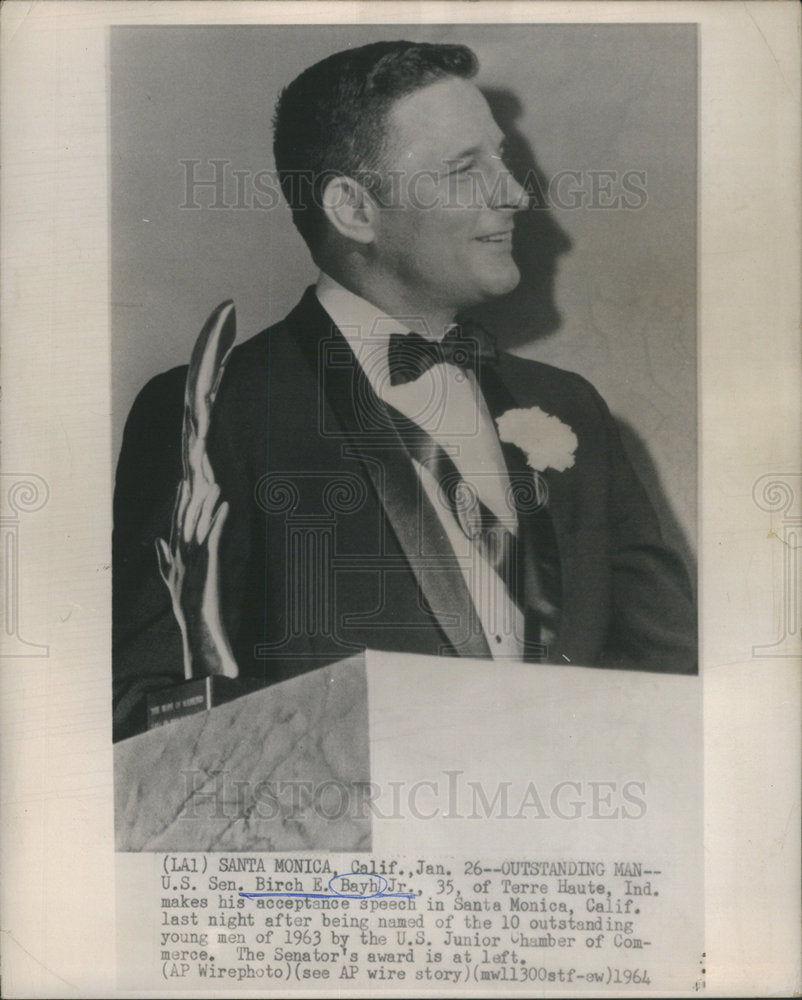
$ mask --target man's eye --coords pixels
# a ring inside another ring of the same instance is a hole
[[[475,167],[475,161],[471,160],[461,162],[452,166],[448,173],[449,176],[453,176],[467,173]]]

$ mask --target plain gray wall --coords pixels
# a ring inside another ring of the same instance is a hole
[[[181,27],[111,28],[110,55],[113,442],[116,457],[125,418],[137,392],[151,375],[187,361],[193,342],[211,309],[226,297],[235,299],[240,340],[249,337],[286,314],[317,273],[282,201],[268,208],[256,207],[251,179],[260,170],[273,171],[271,117],[277,95],[302,69],[334,51],[384,38],[411,38],[468,43],[482,62],[478,82],[512,139],[522,165],[536,169],[544,187],[563,171],[580,171],[580,180],[564,179],[561,200],[568,205],[572,186],[585,192],[585,204],[576,208],[554,206],[518,217],[517,251],[524,277],[516,293],[481,310],[484,321],[515,352],[582,373],[598,388],[619,420],[628,450],[659,511],[668,538],[691,560],[696,545],[696,251],[697,39],[694,25],[536,25]],[[593,171],[645,172],[646,204],[634,209],[589,206]],[[196,188],[197,209],[187,208],[187,160],[197,160],[196,177],[211,178],[213,158],[224,162],[223,208],[212,208],[214,192]],[[240,208],[234,171],[248,171]]]

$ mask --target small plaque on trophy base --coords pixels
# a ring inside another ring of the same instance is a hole
[[[149,730],[187,716],[207,710],[247,692],[238,680],[218,675],[204,676],[149,694],[147,698],[147,726]]]

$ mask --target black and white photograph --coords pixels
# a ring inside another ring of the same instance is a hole
[[[122,432],[114,495],[113,624],[114,735],[119,741],[244,694],[248,701],[119,748],[120,845],[139,849],[370,847],[367,817],[321,823],[312,802],[260,824],[257,801],[229,807],[210,830],[174,805],[209,793],[209,780],[176,782],[176,765],[235,763],[254,782],[279,754],[288,773],[344,783],[349,797],[368,778],[366,686],[353,662],[365,649],[486,660],[488,671],[513,662],[692,675],[698,672],[695,593],[696,400],[696,30],[693,25],[537,26],[435,26],[425,28],[113,28],[110,43],[112,359],[114,419],[137,392]],[[284,745],[298,725],[310,727],[291,756]],[[692,725],[681,737],[701,748],[701,732]],[[319,745],[322,732],[336,743],[334,759]],[[153,770],[168,740],[170,765]],[[468,677],[454,695],[472,697]]]
[[[798,487],[793,274],[776,270],[798,243],[799,191],[789,198],[795,152],[789,110],[800,81],[775,42],[790,6],[743,4],[736,36],[754,47],[754,80],[741,77],[721,5],[656,4],[520,5],[504,14],[488,5],[359,6],[339,17],[330,4],[65,4],[22,30],[16,78],[37,80],[43,50],[54,119],[14,117],[6,132],[21,151],[35,124],[55,161],[31,182],[54,191],[55,284],[36,301],[23,236],[34,198],[10,199],[32,154],[10,173],[4,204],[12,270],[4,292],[18,326],[5,367],[4,424],[29,412],[26,434],[51,442],[3,462],[7,692],[27,709],[6,727],[15,829],[52,830],[56,845],[91,839],[75,856],[110,944],[102,976],[77,970],[70,996],[209,990],[225,995],[342,994],[690,995],[755,982],[756,964],[737,968],[724,914],[735,914],[733,872],[759,851],[750,803],[735,794],[736,773],[754,790],[764,772],[778,789],[762,823],[798,814],[792,771],[763,740],[798,745],[796,574]],[[770,918],[793,862],[783,838],[751,911],[776,992],[794,991],[791,902]],[[26,322],[35,345],[55,344],[34,385],[18,366]],[[15,996],[53,995],[64,974],[19,972]],[[64,565],[48,574],[53,618],[34,614],[44,565]],[[20,775],[59,758],[35,799]]]
[[[570,26],[501,27],[403,29],[223,28],[117,29],[111,39],[113,377],[122,410],[138,390],[122,435],[115,493],[115,733],[122,737],[145,729],[147,692],[170,679],[221,674],[265,686],[366,649],[691,674],[697,673],[695,582],[696,418],[696,31],[693,25]],[[230,302],[211,318],[187,388],[185,361],[216,296]],[[170,520],[182,478],[187,485]]]
[[[453,875],[459,856],[441,856],[437,817],[445,793],[451,818],[495,822],[498,850],[516,856],[502,826],[516,823],[547,857],[548,881],[487,884],[497,906],[555,906],[564,916],[528,923],[532,935],[446,933],[438,962],[413,948],[362,955],[350,967],[333,953],[270,951],[278,964],[231,966],[246,979],[280,973],[286,953],[345,983],[425,973],[436,986],[463,981],[457,945],[494,944],[471,954],[476,982],[531,984],[531,958],[561,948],[656,951],[655,932],[669,945],[676,977],[695,978],[701,953],[701,723],[695,594],[697,30],[684,24],[589,26],[460,26],[115,28],[110,39],[112,372],[121,399],[136,393],[123,425],[114,492],[113,635],[116,834],[118,851],[373,852],[416,912],[430,893],[410,858],[387,860],[386,821],[414,828],[422,874]],[[431,750],[428,795],[412,781],[385,815],[411,753],[398,735],[409,729]],[[612,821],[617,861],[586,857],[586,837],[594,822]],[[506,741],[517,726],[503,697],[485,694],[486,673],[519,705],[529,706],[514,765]],[[654,840],[668,791],[682,871]],[[589,891],[607,899],[607,914],[581,918],[558,896]],[[257,880],[236,892],[305,893],[309,881]],[[657,972],[652,962],[616,968],[616,980],[648,986]],[[614,752],[563,744],[566,725],[617,746]],[[467,729],[497,765],[487,774],[459,746]],[[564,960],[536,966],[538,977],[594,977]],[[670,894],[646,922],[630,917],[639,893],[658,896]],[[485,901],[459,880],[454,896],[471,912]],[[427,704],[440,704],[451,720],[422,726]],[[658,702],[673,718],[656,737],[651,710]],[[389,727],[380,674],[401,721]],[[169,977],[207,976],[177,962]],[[497,852],[477,867],[505,871]],[[573,712],[545,708],[568,696]],[[481,702],[480,719],[459,720]],[[635,855],[628,826],[642,838]]]

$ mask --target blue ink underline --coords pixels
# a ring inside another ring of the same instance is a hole
[[[256,892],[239,891],[238,896],[250,899],[268,897],[304,898],[323,899],[339,898],[348,899],[393,898],[415,898],[421,893],[388,893],[383,890],[388,884],[386,877],[376,874],[356,873],[334,874],[328,883],[330,891],[325,893],[296,891]],[[384,884],[377,892],[366,894],[352,894],[339,892],[332,884],[336,879],[345,878],[353,878],[358,875],[372,879],[379,879]]]

